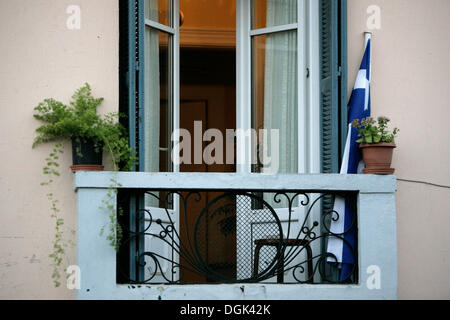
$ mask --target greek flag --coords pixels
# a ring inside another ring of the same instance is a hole
[[[349,103],[348,132],[340,174],[354,174],[361,173],[364,166],[361,156],[358,143],[358,131],[352,127],[351,123],[356,119],[360,120],[370,116],[371,112],[370,93],[371,65],[371,38],[369,33],[366,33],[366,39],[365,52],[351,97]],[[333,210],[339,215],[338,219],[333,219],[331,223],[330,230],[335,236],[331,236],[328,240],[328,248],[327,252],[332,254],[337,258],[329,257],[327,262],[337,262],[341,265],[340,280],[343,281],[349,279],[353,270],[354,258],[353,250],[355,249],[355,228],[352,227],[356,214],[349,199],[341,196],[336,196]],[[334,212],[334,217],[337,217]]]

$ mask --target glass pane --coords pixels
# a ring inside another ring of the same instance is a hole
[[[171,154],[172,144],[171,143],[173,102],[172,95],[172,57],[171,53],[172,49],[172,36],[163,32],[147,27],[145,33],[145,102],[144,106],[145,110],[144,115],[145,149],[144,166],[146,172],[170,172],[173,170],[171,158]],[[147,205],[155,206],[155,199],[146,201]]]
[[[297,0],[252,0],[252,29],[257,29],[295,23],[297,22]]]
[[[204,29],[205,31],[222,30],[235,30],[236,18],[236,0],[180,0],[180,13],[182,13],[184,17],[183,24],[180,24],[183,28],[200,30]],[[204,34],[199,40],[206,40]]]
[[[297,73],[297,34],[295,30],[258,36],[254,37],[252,41],[252,126],[257,132],[257,137],[252,146],[254,158],[251,172],[271,174],[298,173],[298,96]],[[275,207],[286,207],[285,203],[275,203],[273,196],[268,196],[266,200]]]
[[[171,16],[172,9],[171,4],[172,0],[145,0],[145,18],[172,27],[172,21]]]

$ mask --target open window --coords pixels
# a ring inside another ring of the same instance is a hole
[[[346,117],[345,58],[345,0],[236,0],[228,1],[212,0],[137,0],[121,2],[121,111],[128,114],[127,126],[130,136],[130,144],[140,157],[135,171],[172,173],[175,178],[178,172],[272,174],[283,180],[285,174],[322,173],[338,172],[339,156],[345,127],[340,124]],[[273,192],[227,193],[207,192],[205,186],[199,184],[196,191],[150,190],[128,199],[130,211],[138,213],[127,221],[130,231],[158,235],[163,230],[173,232],[173,237],[135,237],[129,244],[129,256],[140,258],[127,266],[130,278],[139,279],[151,278],[158,282],[204,283],[221,281],[225,279],[277,281],[275,274],[263,276],[267,267],[279,262],[280,248],[270,245],[270,240],[295,238],[308,224],[308,217],[323,214],[321,206],[305,206],[301,197],[294,194],[282,196],[275,187]],[[220,161],[209,161],[205,150],[222,135],[222,159],[217,156],[218,150],[209,154]],[[195,253],[201,257],[198,269],[207,268],[211,273],[199,272],[192,263]],[[182,128],[190,138],[189,148],[182,144],[187,138],[173,133]],[[190,161],[179,162],[176,158],[191,154]],[[306,255],[305,251],[290,262],[294,265]],[[192,265],[184,270],[173,267],[174,260],[176,265]],[[191,246],[192,252],[183,253],[182,245]],[[255,266],[255,251],[261,258]],[[167,257],[156,264],[155,257]],[[265,239],[269,245],[257,247]],[[151,246],[153,255],[145,254]],[[197,201],[186,200],[197,195]],[[320,243],[314,250],[321,250]],[[227,235],[219,238],[220,232]]]

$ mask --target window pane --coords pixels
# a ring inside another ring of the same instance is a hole
[[[145,0],[145,18],[172,27],[171,10],[171,0]]]
[[[253,68],[252,81],[253,90],[252,95],[252,123],[253,129],[257,130],[257,137],[252,146],[256,157],[253,161],[252,172],[274,174],[281,173],[298,173],[298,97],[297,74],[297,31],[288,31],[253,37],[252,43],[252,64]],[[273,197],[268,196],[267,201],[275,207],[286,207],[283,203],[273,203]]]
[[[295,23],[297,22],[297,0],[252,0],[252,29],[257,29]]]
[[[145,168],[147,172],[166,172],[171,171],[170,150],[170,134],[172,130],[172,110],[170,74],[171,65],[170,52],[172,37],[169,35],[151,28],[147,28],[145,39],[146,50],[145,69],[145,118],[144,122],[145,130]]]
[[[145,33],[145,102],[144,106],[145,110],[144,115],[145,149],[144,166],[146,172],[172,172],[171,152],[172,146],[171,142],[173,105],[171,80],[172,58],[171,52],[172,48],[172,36],[154,29],[147,27]],[[149,199],[145,202],[148,205],[156,206],[155,199]]]

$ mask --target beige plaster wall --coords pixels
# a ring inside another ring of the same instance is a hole
[[[44,161],[50,150],[51,145],[43,145],[35,149],[31,149],[35,129],[39,123],[32,117],[33,109],[43,98],[52,97],[67,102],[75,89],[88,82],[92,85],[94,95],[104,97],[106,102],[99,108],[103,112],[118,110],[118,1],[104,0],[0,0],[0,15],[1,62],[0,73],[0,188],[0,299],[12,298],[39,299],[65,299],[74,297],[74,292],[67,289],[64,284],[61,289],[55,289],[52,284],[49,254],[54,233],[54,222],[51,218],[45,188],[40,186]],[[69,166],[71,162],[70,144],[65,144],[65,153],[62,158],[62,176],[55,182],[54,194],[60,201],[61,215],[71,229],[75,229],[76,219],[76,206]],[[66,26],[67,15],[66,8],[71,4],[81,5],[81,30],[69,30]],[[63,263],[69,265],[75,263],[75,249],[68,251],[69,259]]]
[[[354,81],[361,61],[364,42],[363,31],[368,29],[366,23],[369,16],[366,11],[370,5],[378,5],[381,9],[381,29],[373,30],[372,112],[374,116],[385,115],[392,119],[392,124],[399,127],[401,131],[398,138],[398,147],[395,152],[393,165],[396,169],[396,174],[400,179],[417,180],[450,186],[450,135],[449,131],[450,115],[450,64],[448,60],[450,49],[450,39],[448,33],[450,29],[450,0],[348,0],[349,64],[349,89],[353,88]],[[397,206],[398,216],[399,299],[429,299],[450,298],[450,233],[448,229],[450,214],[450,189],[399,181]]]
[[[48,255],[54,234],[54,222],[51,218],[45,188],[40,186],[44,160],[50,150],[50,144],[32,150],[31,145],[38,122],[32,118],[33,107],[44,98],[51,97],[67,102],[73,91],[87,81],[94,87],[94,95],[105,97],[101,112],[117,110],[118,92],[118,14],[117,1],[105,0],[13,0],[0,0],[0,34],[1,44],[0,94],[0,299],[74,298],[74,292],[64,288],[55,289],[51,281]],[[450,137],[447,125],[450,121],[449,101],[450,65],[447,61],[450,44],[448,39],[450,4],[449,0],[349,0],[349,84],[352,88],[359,65],[363,48],[363,31],[367,29],[367,6],[375,4],[381,7],[381,29],[373,31],[373,60],[372,105],[374,116],[387,115],[401,130],[393,162],[399,178],[427,181],[445,185],[450,185],[449,157],[450,153]],[[418,298],[450,298],[450,236],[448,225],[450,209],[450,195],[448,189],[399,181],[398,197],[399,297],[403,299]],[[69,144],[65,144],[66,151],[62,160],[62,175],[55,185],[55,195],[61,201],[62,215],[70,229],[76,229],[75,200],[69,168],[71,160]],[[66,29],[67,5],[76,4],[81,6],[81,30]],[[75,252],[73,248],[68,252],[66,266],[75,262]]]

